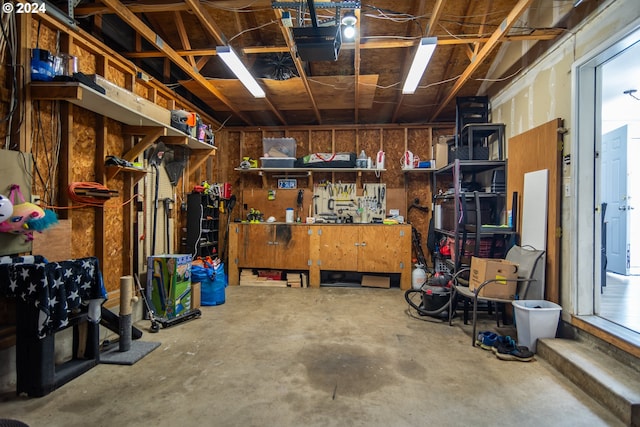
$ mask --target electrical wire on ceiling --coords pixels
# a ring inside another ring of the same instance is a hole
[[[247,29],[244,30],[236,34],[230,38],[228,40],[228,44],[229,43],[239,36],[248,32],[263,28],[264,27],[274,24],[278,23],[281,21],[276,19],[261,25]]]

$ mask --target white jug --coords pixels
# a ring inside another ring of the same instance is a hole
[[[383,169],[384,169],[385,163],[385,153],[384,151],[380,151],[377,153],[376,160],[376,169],[380,170]]]
[[[414,167],[414,154],[410,151],[405,151],[405,152],[401,160],[401,165],[403,169],[413,169]]]

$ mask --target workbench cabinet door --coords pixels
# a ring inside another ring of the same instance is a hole
[[[342,225],[328,226],[323,226],[318,230],[320,246],[320,270],[355,271],[357,268],[357,260],[360,241],[359,234],[360,226]]]
[[[273,255],[271,268],[289,270],[309,270],[309,226],[297,225],[278,224],[273,226],[272,247]]]
[[[410,228],[403,226],[382,226],[372,225],[372,226],[360,226],[360,242],[358,258],[358,271],[367,272],[388,272],[401,273],[406,268],[411,268],[405,264],[407,259],[411,260],[411,243]]]
[[[274,247],[273,242],[274,230],[272,225],[252,224],[243,224],[239,227],[238,246],[238,267],[265,268],[272,268]]]

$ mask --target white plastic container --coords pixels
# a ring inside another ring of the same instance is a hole
[[[421,289],[422,285],[426,282],[426,272],[422,264],[416,264],[414,269],[412,272],[412,289],[417,290]]]
[[[293,208],[287,208],[285,214],[285,222],[288,223],[293,223],[294,221],[294,212]]]
[[[513,300],[512,304],[514,308],[518,341],[518,345],[523,346],[527,346],[532,352],[536,352],[537,338],[554,338],[556,335],[560,315],[562,307],[552,302],[544,300]]]

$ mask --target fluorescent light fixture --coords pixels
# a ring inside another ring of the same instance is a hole
[[[217,54],[235,74],[243,84],[252,94],[255,98],[264,98],[266,95],[264,91],[250,73],[230,46],[216,46],[216,52]]]
[[[413,94],[415,91],[429,62],[437,44],[437,37],[427,37],[421,39],[412,64],[404,84],[402,91],[403,94]]]

